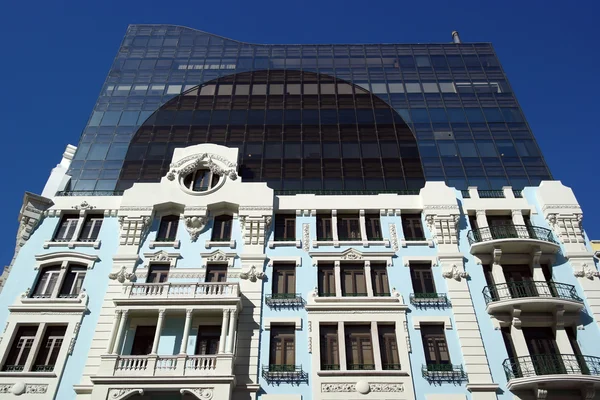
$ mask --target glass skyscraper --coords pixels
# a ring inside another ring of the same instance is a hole
[[[125,190],[137,182],[157,182],[166,174],[174,148],[210,142],[239,148],[240,174],[244,181],[264,181],[273,189],[299,191],[343,190],[392,191],[421,188],[425,181],[444,181],[460,190],[474,185],[481,189],[499,189],[510,184],[516,190],[552,178],[491,44],[473,43],[337,45],[260,45],[244,43],[192,29],[168,25],[130,25],[80,140],[70,171],[72,191]]]

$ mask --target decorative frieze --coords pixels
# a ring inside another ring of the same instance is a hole
[[[393,251],[397,252],[399,249],[399,244],[397,231],[396,226],[396,224],[391,223],[393,224],[389,224],[390,238],[392,249]]]
[[[396,393],[404,391],[404,385],[401,383],[369,383],[362,381],[355,383],[321,383],[321,392],[326,393],[334,393],[357,392],[362,394],[366,394],[370,392],[389,393],[393,392]]]
[[[303,224],[302,233],[302,242],[303,250],[307,252],[309,251],[310,247],[310,226],[307,222]]]
[[[145,394],[143,389],[120,388],[115,388],[113,389],[109,389],[109,391],[108,398],[111,399],[116,400],[120,400],[130,396],[131,395],[135,393],[141,395]]]
[[[150,216],[134,217],[130,217],[122,216],[118,218],[121,227],[120,234],[120,245],[125,246],[138,246],[145,235],[150,224]]]

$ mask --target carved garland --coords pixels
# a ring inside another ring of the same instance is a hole
[[[456,264],[453,264],[451,269],[449,270],[444,271],[442,274],[445,278],[450,279],[450,278],[454,279],[458,281],[461,281],[461,279],[465,279],[469,278],[469,274],[465,271],[460,271]]]
[[[246,279],[252,282],[256,282],[258,280],[262,280],[264,279],[266,275],[262,271],[258,271],[258,269],[256,268],[253,264],[247,272],[240,273],[240,278],[242,279]]]
[[[238,176],[237,173],[237,164],[233,163],[222,157],[214,154],[202,153],[202,154],[190,156],[170,165],[170,170],[167,174],[167,178],[171,181],[175,180],[178,177],[182,177],[202,167],[206,167],[214,174],[228,177],[232,180],[236,180]],[[225,166],[222,166],[212,160],[217,160]],[[178,168],[190,161],[193,161],[181,168]]]
[[[193,216],[191,217],[184,217],[184,221],[185,227],[189,234],[191,238],[191,242],[196,242],[201,232],[205,227],[207,222],[207,218],[202,216]]]

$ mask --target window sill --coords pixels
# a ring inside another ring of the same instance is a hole
[[[149,246],[150,249],[153,249],[157,247],[172,247],[176,249],[180,249],[180,240],[168,241],[158,241],[154,240],[156,241],[150,241]]]
[[[381,240],[373,241],[356,239],[356,240],[326,241],[313,240],[312,245],[314,248],[318,248],[320,246],[331,246],[335,247],[355,245],[362,246],[366,248],[370,246],[381,246],[390,247],[390,240],[386,239]]]
[[[399,370],[318,370],[317,375],[322,377],[333,376],[337,377],[340,376],[398,376],[409,376],[409,373],[407,371]]]
[[[228,247],[232,249],[236,248],[236,243],[235,239],[233,239],[229,241],[213,241],[207,240],[205,243],[205,247],[206,249],[210,249],[212,247]]]
[[[426,245],[431,248],[433,248],[434,244],[433,240],[429,239],[423,240],[407,240],[403,238],[402,240],[401,238],[401,245],[402,247],[406,247],[410,245]]]
[[[15,372],[1,371],[0,373],[0,377],[24,377],[47,378],[56,378],[57,374],[54,372],[35,372],[31,371],[23,372],[24,371]]]
[[[47,249],[51,247],[67,247],[70,249],[77,247],[92,247],[99,250],[101,243],[100,239],[96,241],[88,241],[84,242],[76,241],[63,242],[51,241],[46,241],[43,246],[44,249]]]
[[[269,241],[268,243],[268,247],[272,249],[272,248],[279,247],[289,247],[294,246],[297,248],[301,248],[301,240],[295,240],[291,241]]]

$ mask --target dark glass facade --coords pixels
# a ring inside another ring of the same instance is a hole
[[[136,182],[157,182],[166,172],[174,148],[208,142],[239,148],[240,173],[245,181],[266,181],[273,189],[310,190],[396,190],[421,187],[425,180],[443,180],[460,190],[472,185],[484,189],[498,189],[509,184],[516,188],[537,184],[551,176],[491,45],[487,43],[352,45],[257,45],[238,42],[188,28],[166,25],[131,25],[128,30],[80,141],[70,172],[72,190],[101,190],[126,189]]]

